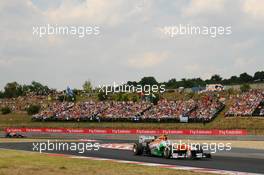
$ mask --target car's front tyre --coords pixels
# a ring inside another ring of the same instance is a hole
[[[142,155],[143,153],[143,147],[141,143],[135,143],[133,146],[133,151],[134,155]]]
[[[171,158],[171,149],[169,147],[165,147],[163,151],[163,154],[164,158],[168,159]]]

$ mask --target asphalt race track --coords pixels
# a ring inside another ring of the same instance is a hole
[[[133,151],[125,150],[102,148],[101,147],[99,151],[88,151],[82,154],[77,152],[63,151],[57,152],[59,151],[48,152],[51,153],[69,154],[72,155],[83,156],[103,158],[115,159],[133,161],[137,161],[150,163],[154,163],[175,165],[196,167],[205,168],[217,169],[222,170],[235,171],[264,174],[264,150],[244,149],[233,149],[228,153],[222,153],[214,154],[212,159],[200,160],[192,160],[166,159],[157,157],[139,156],[134,156],[132,152]],[[0,148],[20,150],[32,151],[34,145],[30,142],[18,142],[16,143],[0,143]],[[110,143],[127,143],[132,141],[127,141],[122,140],[116,141],[118,140],[101,140],[99,141],[101,144]]]

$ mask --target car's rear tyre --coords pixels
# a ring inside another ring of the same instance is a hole
[[[146,155],[151,156],[151,151],[149,147],[149,143],[147,143],[145,149],[145,151]]]
[[[187,160],[188,159],[193,159],[194,158],[193,154],[191,150],[187,150],[186,153]]]
[[[164,158],[168,159],[171,158],[171,149],[169,147],[165,147],[163,153]]]
[[[133,151],[134,155],[142,155],[143,153],[143,147],[141,143],[135,143],[133,146]]]
[[[203,153],[206,158],[210,158],[211,160],[212,157],[210,153]]]

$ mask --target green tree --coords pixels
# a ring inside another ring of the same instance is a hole
[[[135,81],[129,81],[128,80],[127,85],[133,86],[137,86],[138,83]]]
[[[175,89],[177,88],[177,80],[174,78],[170,79],[166,84],[167,89],[168,88]]]
[[[41,83],[34,81],[32,81],[30,85],[23,85],[22,87],[23,95],[27,94],[29,92],[33,92],[38,95],[46,95],[50,93],[52,91],[48,88],[49,87],[41,84]]]
[[[240,81],[239,77],[235,76],[231,76],[231,78],[229,80],[230,84],[236,84],[240,82]]]
[[[50,89],[46,86],[45,86],[38,82],[34,81],[31,83],[32,91],[36,93],[36,94],[43,95],[47,95],[49,93]]]
[[[12,83],[7,83],[5,87],[4,88],[5,92],[4,93],[5,97],[10,98],[17,97],[21,95],[22,95],[23,91],[22,90],[22,86],[20,85],[16,82],[10,82]]]
[[[83,87],[83,90],[87,93],[91,93],[93,88],[91,82],[89,81],[85,81],[82,87]]]
[[[107,96],[104,92],[100,91],[97,96],[99,97],[97,98],[101,101],[103,101],[107,100],[108,97]]]
[[[255,73],[254,76],[254,80],[257,81],[263,81],[264,79],[264,71],[259,71]]]
[[[239,78],[241,83],[247,83],[253,80],[252,76],[251,76],[245,72],[245,73],[240,74],[240,77]]]
[[[211,83],[221,83],[222,79],[223,78],[219,75],[216,74],[212,76],[210,80]]]
[[[148,85],[154,85],[158,84],[158,83],[154,77],[144,77],[140,80],[139,84],[143,85],[141,86]]]
[[[4,92],[0,91],[0,99],[3,98],[4,98]]]

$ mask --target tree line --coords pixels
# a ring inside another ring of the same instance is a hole
[[[165,84],[167,90],[168,89],[175,89],[181,87],[187,88],[198,87],[203,87],[207,85],[205,84],[213,84],[232,85],[246,84],[253,83],[264,82],[264,71],[258,71],[252,76],[245,72],[240,74],[239,76],[232,76],[229,78],[225,79],[223,78],[219,75],[218,74],[212,75],[210,79],[202,80],[204,79],[198,78],[192,78],[188,79],[184,78],[178,81],[174,78],[171,79],[166,82],[158,83],[154,77],[146,77],[142,78],[139,82],[133,81],[128,81],[127,84],[136,86],[135,85],[139,84],[143,85],[150,84],[150,85],[157,84]]]
[[[29,85],[21,85],[16,82],[11,82],[6,84],[4,88],[4,91],[0,91],[0,98],[13,98],[26,95],[26,94],[31,92],[37,95],[47,95],[56,90],[52,89],[51,89],[47,86],[41,84],[41,83],[34,81]]]
[[[235,75],[225,79],[220,76],[221,75],[216,74],[214,75],[209,79],[204,80],[200,78],[196,78],[186,79],[184,78],[178,81],[175,79],[174,78],[169,80],[168,82],[164,82],[164,85],[165,83],[167,89],[173,89],[181,87],[187,88],[198,87],[203,87],[207,84],[213,84],[232,85],[236,85],[253,83],[257,83],[264,82],[264,71],[258,71],[252,76],[245,72],[240,74],[239,76],[235,76]]]
[[[181,87],[187,88],[198,87],[203,87],[207,84],[216,84],[229,85],[246,84],[253,83],[264,82],[264,71],[257,71],[254,75],[250,75],[247,73],[242,73],[238,76],[232,76],[226,79],[222,78],[220,75],[216,74],[209,79],[204,80],[200,78],[194,78],[188,79],[184,78],[178,81],[174,77],[166,82],[158,82],[155,78],[151,76],[147,77],[143,77],[140,81],[128,81],[127,84],[136,86],[139,84],[143,86],[146,85],[155,85],[164,84],[167,89],[175,89]],[[47,86],[35,81],[34,81],[29,85],[21,85],[16,82],[11,82],[6,84],[3,91],[0,91],[0,98],[12,98],[25,95],[30,92],[32,92],[37,95],[47,95],[53,92],[56,92],[56,89],[52,89]],[[83,85],[83,90],[86,92],[90,92],[94,90],[90,81],[85,81]],[[73,89],[74,93],[81,90]]]

